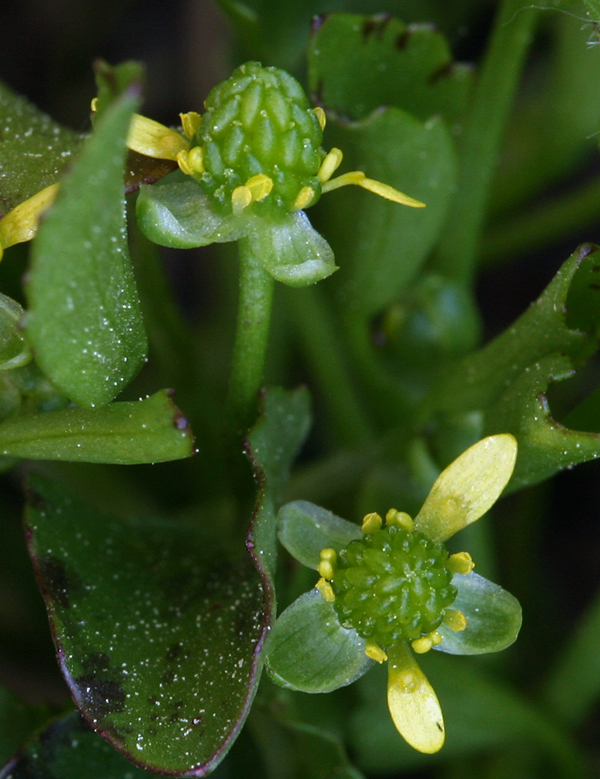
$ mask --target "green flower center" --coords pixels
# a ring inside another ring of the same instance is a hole
[[[421,533],[409,531],[397,526],[388,526],[364,535],[362,539],[353,541],[338,554],[332,585],[335,596],[334,606],[343,627],[353,628],[363,637],[384,647],[389,647],[403,640],[412,641],[435,630],[442,621],[445,609],[453,603],[457,594],[456,588],[450,584],[452,573],[446,566],[448,552],[443,544],[435,544]]]
[[[313,203],[321,192],[321,182],[317,176],[324,154],[321,150],[322,128],[301,86],[292,76],[274,67],[265,68],[254,62],[249,62],[236,69],[231,77],[213,88],[206,101],[206,108],[195,141],[203,150],[204,171],[198,178],[203,189],[225,211],[231,212],[233,191],[258,174],[268,176],[273,182],[272,192],[263,200],[251,206],[257,214],[265,215],[293,211],[300,191],[309,186],[314,192]]]

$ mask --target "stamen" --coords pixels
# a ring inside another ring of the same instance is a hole
[[[326,116],[325,112],[323,108],[319,106],[312,109],[318,119],[321,130],[324,130],[326,125]]]
[[[264,174],[258,174],[248,179],[245,186],[251,191],[253,200],[259,202],[268,196],[272,190],[273,186],[273,180],[268,176]]]
[[[460,632],[466,629],[467,625],[467,620],[463,613],[458,610],[450,609],[446,609],[443,620],[446,625],[452,630],[456,632]]]
[[[366,515],[363,520],[361,529],[363,534],[367,534],[375,532],[382,528],[382,519],[380,515],[374,512],[373,512]]]
[[[245,186],[238,186],[233,191],[231,197],[234,214],[239,215],[243,210],[245,208],[251,204],[252,200],[252,192]]]
[[[322,190],[325,193],[344,186],[354,184],[366,189],[384,198],[394,202],[412,207],[425,207],[425,204],[402,193],[390,186],[366,177],[362,171],[353,171],[330,180],[324,183]]]
[[[320,551],[320,562],[317,569],[321,577],[330,580],[334,578],[337,558],[337,554],[335,550],[331,548],[327,548]]]
[[[135,113],[132,118],[127,139],[127,148],[147,156],[162,159],[176,160],[179,152],[189,148],[189,142],[179,132],[170,129],[160,123]]]
[[[187,175],[191,176],[193,175],[193,171],[189,164],[189,152],[183,150],[178,153],[176,160],[179,167],[182,172]]]
[[[315,586],[319,591],[323,599],[327,602],[331,602],[335,601],[335,594],[332,587],[330,583],[323,578],[318,580]]]
[[[408,531],[412,531],[414,526],[413,519],[405,512],[400,512],[395,509],[390,509],[386,515],[386,524],[400,527]]]
[[[91,100],[91,104],[90,106],[92,113],[97,113],[98,99],[99,98],[95,97]]]
[[[446,568],[453,573],[463,574],[464,575],[469,573],[474,569],[475,565],[469,553],[465,552],[460,552],[450,556],[446,562]]]
[[[183,129],[185,134],[190,140],[193,139],[200,126],[202,119],[201,115],[193,111],[185,113],[180,113],[180,117]]]
[[[368,642],[365,648],[365,654],[371,659],[381,664],[387,660],[387,655],[384,651],[379,645],[374,642]]]
[[[411,645],[414,651],[418,654],[423,654],[427,652],[431,649],[433,645],[433,641],[431,635],[426,635],[412,641]]]
[[[323,160],[317,174],[318,177],[322,183],[328,181],[341,163],[343,158],[343,154],[341,150],[336,148],[332,148]]]
[[[201,174],[205,172],[204,155],[204,149],[200,146],[196,146],[191,149],[188,154],[188,163],[193,172],[197,174]]]
[[[300,191],[294,203],[294,207],[297,211],[303,209],[309,205],[315,196],[315,192],[313,188],[309,186],[304,186]]]

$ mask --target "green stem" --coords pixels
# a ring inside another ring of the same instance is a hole
[[[600,201],[600,177],[596,177],[577,189],[547,203],[530,213],[523,213],[511,219],[506,220],[492,230],[486,238],[482,248],[482,258],[485,263],[495,264],[526,253],[531,250],[539,250],[551,244],[588,227],[592,227],[597,220]]]
[[[301,339],[303,349],[310,366],[312,374],[317,378],[318,386],[327,407],[327,413],[343,445],[358,446],[373,438],[373,432],[353,386],[349,366],[345,363],[343,349],[337,336],[337,325],[319,288],[286,291],[286,299],[293,313],[295,327]]]
[[[273,278],[264,268],[260,259],[251,252],[247,239],[243,238],[238,241],[240,266],[240,286],[237,322],[233,353],[233,359],[227,403],[228,417],[237,436],[243,435],[256,416],[259,391],[262,384],[270,324],[274,282]]]
[[[448,220],[444,241],[434,261],[437,270],[470,286],[473,279],[477,254],[491,186],[504,130],[511,107],[523,64],[533,36],[533,28],[539,11],[530,8],[531,0],[503,0],[498,12],[475,92],[461,147],[461,165],[456,198]]]

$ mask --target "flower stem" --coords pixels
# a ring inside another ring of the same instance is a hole
[[[539,12],[531,7],[531,0],[503,0],[500,6],[475,91],[470,115],[467,120],[461,148],[461,164],[457,194],[448,220],[444,241],[435,259],[437,270],[470,286],[473,278],[481,233],[486,213],[489,195],[504,129],[510,111],[524,61],[532,39],[533,28]]]
[[[270,325],[274,279],[264,268],[260,259],[251,251],[247,239],[243,238],[238,241],[240,266],[238,310],[237,322],[227,403],[227,417],[236,436],[242,436],[255,419],[257,411],[258,396],[262,382]]]

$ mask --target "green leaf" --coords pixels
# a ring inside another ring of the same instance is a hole
[[[333,548],[338,552],[352,541],[362,537],[361,529],[356,525],[338,517],[328,510],[307,501],[295,501],[282,506],[278,516],[278,537],[281,543],[292,556],[304,565],[316,570],[320,561],[320,553],[322,549]]]
[[[39,477],[30,481],[27,520],[30,537],[30,549],[49,613],[62,669],[75,701],[92,726],[120,750],[141,765],[179,776],[218,762],[244,718],[256,675],[256,653],[263,631],[263,598],[259,579],[248,558],[231,559],[201,531],[201,525],[148,517],[133,521],[105,516]]]
[[[265,268],[275,279],[292,287],[304,287],[315,283],[329,276],[338,269],[331,248],[325,239],[312,227],[308,218],[303,211],[297,211],[286,216],[283,220],[270,223],[262,219],[248,235],[247,239],[254,255],[261,258]]]
[[[367,16],[340,13],[325,15],[315,27],[308,51],[309,73],[309,86],[319,103],[339,116],[360,120],[381,106],[396,106],[425,121],[437,113],[454,122],[459,118],[465,107],[473,84],[472,71],[468,66],[453,63],[449,47],[443,35],[431,24],[407,24],[386,14]]]
[[[136,206],[137,219],[143,233],[156,244],[177,248],[192,248],[218,242],[227,242],[237,240],[247,234],[252,222],[252,214],[224,217],[216,213],[207,197],[196,182],[182,173],[177,172],[155,185],[141,187]]]
[[[17,205],[58,180],[67,165],[72,163],[74,155],[81,145],[83,136],[58,124],[22,97],[15,95],[7,86],[0,82],[0,115],[4,124],[0,140],[0,218]]]
[[[139,370],[145,358],[146,341],[133,274],[128,254],[123,195],[123,164],[126,150],[125,141],[131,117],[139,102],[139,86],[135,82],[111,106],[99,122],[95,134],[87,141],[75,167],[64,179],[56,202],[43,221],[34,244],[31,268],[26,289],[30,310],[26,325],[26,332],[34,348],[39,365],[61,391],[80,406],[91,407],[108,404]]]
[[[248,712],[260,675],[259,653],[272,615],[276,508],[290,463],[308,424],[306,391],[290,394],[277,391],[266,395],[264,413],[249,437],[251,456],[260,487],[247,546],[218,531],[221,519],[212,506],[190,522],[143,516],[138,521],[105,516],[41,477],[30,480],[27,516],[31,552],[50,616],[62,668],[75,700],[92,726],[136,763],[167,774],[207,773],[215,767],[231,746]]]
[[[2,766],[10,759],[29,736],[31,732],[41,724],[47,718],[48,714],[45,707],[35,707],[27,706],[7,689],[0,686],[0,766]],[[4,776],[0,772],[0,777]]]
[[[355,630],[342,628],[332,603],[324,600],[316,588],[296,600],[279,616],[269,636],[265,649],[267,666],[271,678],[283,687],[310,693],[330,692],[351,683],[364,674],[374,662],[365,655],[366,642]]]
[[[595,334],[600,320],[599,291],[591,283],[582,284],[576,279],[581,272],[588,281],[599,265],[598,247],[591,244],[583,244],[565,262],[539,298],[510,327],[481,349],[461,360],[442,376],[431,398],[432,407],[447,413],[453,413],[490,408],[522,374],[538,370],[534,364],[549,354],[562,353],[579,362],[586,358],[596,347],[596,341],[586,333],[573,328],[584,324],[590,328],[590,335]],[[591,321],[590,312],[596,312],[596,321]],[[496,429],[493,432],[511,432]]]
[[[0,453],[6,456],[39,459],[126,464],[162,462],[191,456],[194,451],[192,434],[186,419],[172,401],[170,391],[165,390],[139,401],[113,403],[101,409],[93,410],[72,407],[43,413],[13,415],[0,424]]]
[[[451,608],[460,610],[467,619],[467,628],[462,631],[452,631],[444,622],[437,628],[443,638],[443,643],[433,648],[451,654],[480,654],[500,651],[511,645],[516,639],[521,626],[522,616],[520,604],[513,596],[501,587],[474,573],[464,575],[455,574],[451,582],[459,591]]]
[[[357,187],[349,187],[325,195],[321,201],[325,216],[326,234],[339,258],[343,258],[344,270],[340,295],[345,304],[368,315],[374,314],[395,300],[409,281],[413,279],[437,240],[455,184],[456,160],[453,141],[442,119],[434,118],[424,123],[397,108],[389,108],[376,113],[357,123],[336,123],[330,141],[344,151],[344,170],[362,169],[370,178],[379,180],[426,203],[426,208],[415,209],[387,201]]]
[[[92,730],[78,713],[73,713],[52,723],[37,737],[31,740],[25,747],[0,773],[0,779],[44,779],[50,776],[54,779],[114,779],[147,779],[147,772],[134,765]]]
[[[513,432],[519,443],[519,457],[508,489],[514,490],[543,481],[563,469],[600,457],[600,434],[572,430],[553,420],[545,394],[549,384],[572,376],[574,372],[569,359],[556,354],[547,357],[530,366],[487,413],[485,425],[486,430]]]

